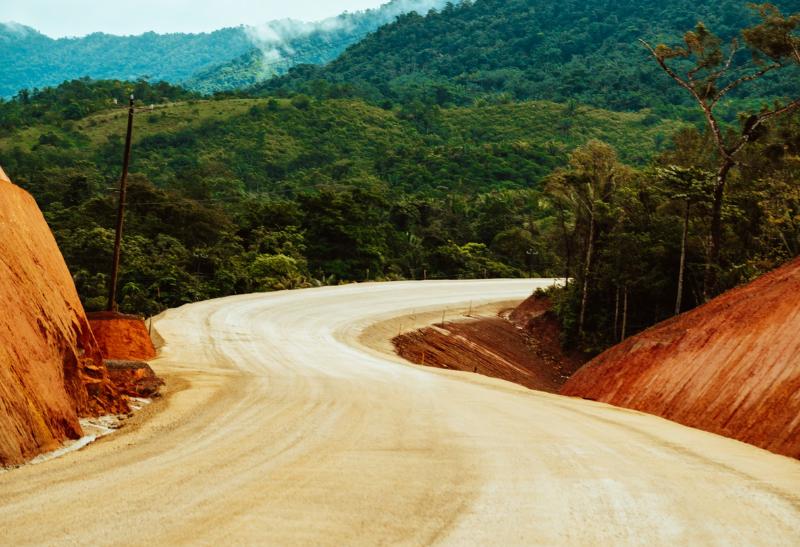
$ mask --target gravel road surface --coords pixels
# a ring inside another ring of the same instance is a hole
[[[800,462],[655,417],[591,402],[549,395],[490,378],[412,366],[366,345],[362,333],[368,325],[391,318],[447,309],[448,318],[491,301],[521,300],[551,280],[372,283],[368,284],[225,298],[166,311],[154,325],[166,343],[153,367],[169,381],[168,397],[118,433],[64,457],[0,474],[0,544],[410,544],[607,544],[743,544],[800,545]]]

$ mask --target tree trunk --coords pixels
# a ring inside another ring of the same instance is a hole
[[[623,317],[621,339],[623,342],[627,337],[628,310],[628,287],[625,285],[624,292]]]
[[[565,269],[565,284],[567,283],[571,275],[572,255],[572,246],[567,230],[563,207],[558,206],[559,214],[559,220],[561,225],[564,243],[564,247],[566,260]]]
[[[590,275],[594,250],[595,228],[595,222],[594,211],[590,212],[590,228],[588,240],[584,273],[579,321],[579,334],[582,336],[584,332],[585,319],[588,302],[589,282]]]
[[[711,222],[709,239],[710,243],[705,269],[703,297],[706,302],[711,299],[717,287],[719,260],[721,248],[722,232],[722,221],[721,217],[724,198],[724,191],[728,175],[734,164],[731,160],[725,160],[718,172],[714,191]]]
[[[679,315],[681,313],[683,290],[684,292],[684,282],[686,258],[688,233],[690,217],[690,203],[687,199],[683,227],[680,262],[675,311],[675,315]]]
[[[619,335],[619,323],[620,301],[620,294],[621,290],[619,284],[617,284],[616,289],[615,305],[614,320],[614,339],[615,343],[620,340]]]

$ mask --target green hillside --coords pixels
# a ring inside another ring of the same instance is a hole
[[[142,312],[199,298],[261,288],[374,277],[518,275],[527,267],[525,251],[532,244],[530,232],[517,227],[524,218],[548,225],[547,215],[539,207],[543,178],[565,162],[569,151],[595,137],[614,143],[628,162],[642,164],[667,145],[678,124],[656,120],[649,113],[625,114],[541,101],[483,107],[385,109],[354,99],[254,98],[204,100],[165,84],[75,81],[0,105],[0,163],[13,178],[36,196],[57,236],[89,308],[102,306],[108,241],[113,223],[113,195],[107,191],[117,181],[127,110],[110,99],[133,88],[148,101],[139,103],[135,130],[128,234],[124,281],[125,309]],[[252,259],[263,254],[273,262],[257,275],[250,271]],[[557,259],[543,247],[539,271],[550,271]],[[153,269],[168,268],[172,287],[165,286]],[[27,121],[15,130],[10,119]]]
[[[381,26],[394,21],[397,16],[413,11],[423,14],[446,5],[447,0],[392,0],[377,8],[353,13],[345,13],[337,17],[317,23],[304,23],[293,21],[274,21],[261,28],[249,29],[248,33],[253,43],[253,48],[237,57],[204,69],[182,82],[187,87],[205,94],[247,88],[279,75],[285,74],[291,67],[302,64],[322,65],[335,59],[348,47],[356,43]]]
[[[555,167],[564,163],[568,151],[594,138],[614,145],[627,163],[644,165],[681,125],[657,119],[648,113],[616,113],[593,108],[539,101],[472,107],[386,110],[354,99],[238,99],[200,100],[179,94],[176,88],[169,88],[172,100],[142,109],[135,132],[136,152],[132,167],[165,188],[186,174],[187,164],[195,175],[213,164],[224,164],[247,189],[274,192],[311,187],[340,179],[344,175],[384,181],[394,191],[432,190],[442,186],[459,187],[465,192],[482,192],[499,188],[532,188]],[[105,156],[106,148],[123,137],[127,110],[120,106],[65,123],[57,116],[0,137],[0,158],[15,149],[26,153],[53,147],[104,166],[109,177],[117,170],[118,155]],[[29,111],[49,110],[47,100],[66,95],[78,82],[65,84],[57,90],[30,98]],[[85,87],[107,89],[109,83],[84,84]],[[11,127],[4,119],[0,105],[0,126]],[[2,163],[13,169],[13,158]],[[19,116],[8,102],[5,109]]]
[[[80,38],[53,39],[27,27],[11,26],[0,23],[0,65],[3,73],[0,82],[0,97],[9,97],[21,90],[56,86],[64,81],[88,76],[97,79],[114,79],[133,80],[145,77],[179,83],[201,70],[236,57],[251,49],[252,45],[242,28],[227,28],[210,33],[192,34],[177,33],[161,35],[151,32],[136,36],[118,36],[96,33]]]
[[[214,99],[165,83],[76,80],[0,102],[0,165],[37,198],[58,240],[88,309],[104,306],[115,212],[114,186],[119,174],[128,93],[137,95],[137,110],[120,290],[122,310],[149,313],[197,300],[237,293],[367,280],[541,276],[576,279],[553,296],[567,344],[594,352],[800,254],[800,97],[794,81],[800,68],[800,13],[783,14],[765,5],[749,29],[750,10],[732,2],[692,4],[679,0],[658,4],[478,0],[425,16],[409,15],[381,29],[325,67],[302,66],[256,90],[214,95]],[[730,61],[720,40],[695,23],[701,18],[726,39],[741,33],[747,44]],[[689,49],[656,48],[651,58],[635,41],[640,36]],[[659,62],[685,75],[684,90],[661,71]],[[215,75],[230,83],[243,73],[235,68]]]
[[[141,78],[182,84],[195,90],[206,93],[249,86],[288,69],[297,63],[324,63],[333,59],[347,47],[401,14],[415,9],[425,14],[429,9],[443,6],[447,0],[392,0],[378,8],[350,13],[315,23],[283,20],[196,34],[179,33],[161,34],[150,32],[137,36],[116,36],[98,32],[84,37],[53,39],[23,25],[0,23],[0,65],[3,69],[0,85],[0,98],[12,96],[21,90],[54,86],[68,80],[79,78],[135,80]]]
[[[478,0],[448,7],[427,16],[407,14],[347,50],[340,58],[323,67],[302,66],[293,69],[288,76],[264,83],[263,90],[268,93],[300,91],[317,95],[351,93],[375,101],[407,102],[414,99],[436,104],[470,104],[476,97],[497,96],[513,100],[543,99],[559,102],[575,101],[613,110],[637,111],[646,108],[668,113],[678,105],[690,104],[685,93],[664,76],[638,41],[642,37],[657,43],[666,40],[674,43],[700,20],[726,40],[736,36],[740,29],[758,18],[739,0],[665,0],[661,2],[590,0]],[[742,94],[731,94],[730,100],[757,99],[787,95],[795,89],[799,71],[779,79],[765,78]],[[800,10],[799,0],[775,2],[788,13]],[[748,59],[744,51],[736,61]]]

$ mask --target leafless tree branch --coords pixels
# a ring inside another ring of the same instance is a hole
[[[734,146],[726,151],[727,156],[732,157],[739,153],[750,140],[755,132],[755,130],[772,118],[792,112],[800,108],[800,97],[782,107],[763,113],[757,117],[756,121],[751,125]]]
[[[727,94],[743,83],[757,79],[771,71],[781,67],[781,63],[775,63],[756,72],[739,78],[730,83],[715,96],[710,105],[712,108]]]
[[[714,138],[716,146],[720,154],[727,159],[732,161],[725,146],[722,136],[722,132],[711,108],[692,85],[679,76],[666,62],[664,58],[658,54],[653,46],[643,39],[638,40],[646,47],[662,69],[682,87],[690,93],[700,106],[703,111]]]

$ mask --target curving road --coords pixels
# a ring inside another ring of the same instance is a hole
[[[798,545],[800,538],[800,463],[753,447],[631,411],[529,391],[518,386],[478,376],[418,368],[360,345],[358,336],[366,325],[405,313],[448,308],[451,312],[481,302],[521,299],[541,282],[520,280],[371,284],[235,297],[190,305],[164,313],[155,325],[167,343],[154,367],[169,378],[173,392],[153,416],[84,450],[42,464],[0,474],[0,544],[334,544],[726,544]]]

